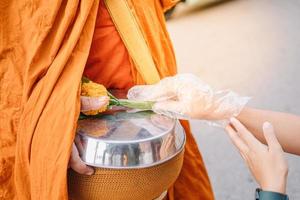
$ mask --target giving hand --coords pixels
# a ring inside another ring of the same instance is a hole
[[[215,91],[211,89],[211,87],[202,81],[197,76],[190,74],[180,74],[173,77],[168,77],[163,79],[158,83],[154,85],[147,85],[135,86],[128,91],[128,99],[134,100],[151,101],[156,102],[152,108],[154,112],[166,115],[173,118],[186,119],[191,118],[195,119],[214,120],[221,120],[228,119],[233,116],[237,116],[248,101],[249,97],[242,97],[231,91]]]

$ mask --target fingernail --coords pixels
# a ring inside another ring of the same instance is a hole
[[[236,122],[236,120],[233,116],[232,118],[231,116],[230,121],[232,123]]]
[[[272,124],[269,122],[264,122],[263,125],[263,129],[268,129],[273,128]]]
[[[87,173],[87,175],[93,175],[94,174],[94,170],[92,170],[90,169]]]

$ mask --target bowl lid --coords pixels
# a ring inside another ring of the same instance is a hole
[[[88,118],[84,119],[78,121],[77,132],[78,134],[87,136],[112,143],[115,142],[119,143],[136,142],[140,142],[146,140],[150,140],[157,137],[161,137],[166,134],[173,130],[175,125],[175,120],[162,115],[156,114],[150,111],[146,111],[134,113],[129,113],[124,111],[122,112],[115,112],[107,114],[100,115],[92,118]]]
[[[134,168],[141,168],[150,167],[168,161],[182,151],[185,143],[185,134],[183,129],[178,121],[170,118],[147,111],[144,112],[132,113],[121,111],[85,119],[78,121],[77,136],[76,134],[75,142],[81,158],[87,165],[98,167],[123,169]]]

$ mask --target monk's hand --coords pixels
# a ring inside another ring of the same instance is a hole
[[[260,186],[262,190],[267,191],[277,192],[285,194],[286,188],[286,182],[288,171],[288,167],[287,162],[284,157],[284,153],[281,146],[278,141],[274,132],[273,126],[270,123],[266,122],[263,125],[263,130],[264,136],[266,140],[267,145],[260,143],[237,119],[233,118],[231,120],[231,124],[226,127],[227,132],[231,139],[233,143],[237,148],[245,161],[254,177]]]
[[[90,175],[92,175],[94,173],[94,169],[93,168],[86,165],[81,159],[79,155],[79,153],[76,145],[73,142],[71,156],[69,162],[69,167],[70,167],[75,171],[81,174]]]
[[[109,98],[107,90],[103,85],[92,81],[86,77],[82,77],[81,86],[81,98],[80,96],[81,104],[81,112],[85,114],[86,115],[96,115],[99,113],[104,112],[109,104]]]
[[[135,86],[128,91],[128,99],[147,101],[152,101],[156,102],[153,107],[153,111],[157,113],[166,115],[173,118],[186,119],[194,118],[192,119],[215,120],[223,120],[228,119],[233,116],[237,116],[248,101],[249,97],[242,97],[235,93],[229,90],[219,91],[214,91],[209,85],[202,81],[196,76],[192,74],[180,74],[173,77],[168,77],[153,85],[147,85]]]
[[[108,96],[92,97],[86,96],[82,96],[80,97],[81,105],[81,112],[86,113],[90,112],[91,111],[104,110],[106,109],[102,109],[107,106],[109,102],[109,98]]]

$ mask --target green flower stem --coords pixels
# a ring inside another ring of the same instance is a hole
[[[123,99],[118,99],[114,96],[111,93],[107,92],[110,99],[109,105],[112,106],[121,106],[134,109],[148,110],[152,110],[152,108],[154,104],[154,102],[150,101],[139,101]]]
[[[119,99],[120,106],[123,106],[129,108],[135,109],[148,110],[152,110],[152,108],[154,104],[154,102],[150,101],[136,101],[124,99]]]

